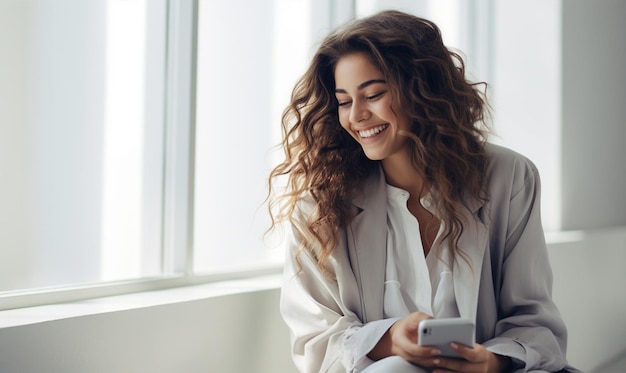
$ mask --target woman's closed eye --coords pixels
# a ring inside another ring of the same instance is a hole
[[[375,101],[380,98],[385,94],[388,92],[386,91],[383,91],[370,95],[365,96],[365,100],[370,101]],[[353,102],[350,100],[342,100],[338,99],[338,106],[347,106],[351,104]]]
[[[382,97],[388,91],[381,91],[383,92],[379,92],[372,95],[366,96],[366,99],[370,101],[375,101],[377,99]]]

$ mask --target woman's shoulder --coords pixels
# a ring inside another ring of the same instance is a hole
[[[532,161],[526,156],[509,148],[499,145],[491,143],[486,143],[485,148],[489,161],[488,169],[494,171],[492,170],[508,169],[513,168],[517,169],[522,168],[527,169],[536,170],[536,167]]]
[[[535,165],[529,158],[522,154],[509,148],[491,143],[488,143],[484,146],[488,157],[487,178],[489,183],[493,188],[496,184],[503,187],[502,183],[510,184],[511,189],[515,190],[519,190],[526,184],[530,182],[535,182],[539,177],[538,171]]]

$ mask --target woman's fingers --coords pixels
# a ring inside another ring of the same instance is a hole
[[[480,344],[476,344],[472,347],[465,346],[460,344],[452,343],[451,347],[461,355],[464,359],[458,359],[438,358],[433,361],[435,368],[432,373],[447,372],[484,373],[501,371],[498,365],[498,359],[491,352],[487,350]]]
[[[395,323],[391,328],[392,348],[392,352],[410,362],[425,367],[433,367],[433,360],[441,353],[435,347],[425,347],[417,345],[417,329],[420,321],[427,319],[432,319],[432,316],[419,312],[411,314]]]

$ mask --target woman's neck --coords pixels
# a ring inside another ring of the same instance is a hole
[[[410,154],[404,153],[395,154],[383,160],[382,165],[385,175],[387,183],[391,185],[408,191],[412,197],[420,198],[429,191],[430,187],[425,181],[423,171],[416,168],[411,159]]]

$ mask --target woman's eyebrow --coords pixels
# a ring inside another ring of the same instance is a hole
[[[361,90],[373,84],[380,83],[386,84],[386,81],[382,79],[374,79],[363,82],[356,89]],[[335,93],[341,93],[345,94],[348,92],[344,89],[338,88],[336,90],[335,88]]]

